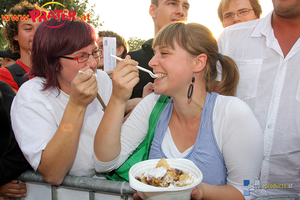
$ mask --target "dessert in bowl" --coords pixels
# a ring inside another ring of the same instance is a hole
[[[198,168],[192,161],[185,159],[180,158],[178,159],[167,159],[163,160],[157,159],[148,160],[140,162],[131,167],[129,171],[129,183],[132,188],[137,191],[137,192],[142,199],[153,199],[157,200],[164,199],[162,200],[173,199],[184,199],[189,200],[191,191],[202,181],[203,177],[202,172]],[[169,166],[164,165],[165,161]],[[170,177],[173,173],[174,177]]]

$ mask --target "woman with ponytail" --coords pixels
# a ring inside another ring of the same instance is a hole
[[[113,72],[113,92],[95,138],[94,145],[96,170],[103,172],[107,169],[117,169],[135,150],[139,145],[151,132],[150,130],[155,129],[151,147],[149,151],[148,159],[171,158],[185,158],[193,161],[203,173],[203,180],[191,194],[192,199],[245,199],[243,192],[248,190],[248,186],[244,186],[244,180],[258,180],[263,156],[263,138],[261,128],[249,107],[244,102],[233,96],[225,96],[234,94],[238,80],[238,73],[236,65],[232,59],[219,53],[217,43],[210,30],[204,26],[196,23],[175,22],[165,27],[154,37],[153,46],[155,54],[149,64],[153,68],[153,72],[162,77],[155,79],[154,93],[148,95],[138,104],[126,122],[122,126],[122,119],[117,117],[124,111],[124,104],[130,95],[118,95],[130,93],[132,88],[131,80],[134,76],[132,66],[125,67],[126,59],[119,63]],[[155,125],[150,124],[149,119],[152,115],[161,96],[166,96],[170,99],[159,115],[158,121]],[[213,82],[218,74],[216,67],[218,60],[223,67],[222,80],[218,86],[221,94],[212,92]],[[120,76],[124,77],[122,82],[115,78]]]

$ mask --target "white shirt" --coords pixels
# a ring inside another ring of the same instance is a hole
[[[237,90],[236,96],[246,102],[251,108],[259,122],[264,132],[264,158],[261,171],[260,184],[287,184],[293,184],[293,189],[268,189],[256,190],[259,196],[293,193],[300,193],[300,87],[300,39],[296,42],[290,51],[285,57],[274,34],[271,24],[272,12],[269,15],[262,19],[236,24],[225,29],[218,41],[220,53],[227,55],[234,59],[238,66],[240,74],[240,79]],[[250,180],[253,184],[255,180]]]
[[[165,135],[162,142],[162,149],[165,155],[169,158],[183,158],[189,154],[192,149],[194,145],[190,147],[183,152],[180,152],[177,148],[175,142],[173,140],[169,127],[167,127],[167,129],[165,133]]]
[[[55,133],[60,123],[66,106],[69,100],[69,95],[60,90],[60,95],[55,89],[51,94],[49,90],[42,92],[44,79],[39,77],[35,77],[22,85],[15,98],[12,105],[11,112],[12,127],[17,141],[24,155],[35,171],[37,169],[40,163],[42,152]],[[72,166],[69,172],[69,175],[92,177],[95,173],[93,159],[93,147],[95,134],[104,113],[101,105],[96,98],[92,103],[88,105],[85,115],[78,146],[76,157]],[[98,91],[104,102],[107,104],[111,95],[112,87],[111,80],[105,72],[98,70]]]
[[[213,127],[218,145],[223,155],[228,173],[227,184],[235,187],[242,192],[249,188],[243,186],[243,180],[248,179],[254,179],[259,177],[260,168],[263,154],[263,138],[261,129],[258,122],[254,116],[250,108],[242,101],[237,98],[219,95],[217,98],[213,113]],[[149,118],[153,108],[159,96],[152,93],[145,97],[135,108],[132,113],[123,125],[121,135],[121,151],[118,157],[112,161],[108,162],[100,162],[95,156],[95,170],[101,172],[110,171],[119,167],[132,153],[143,140],[148,131],[149,125]],[[173,147],[163,147],[163,149],[172,148]],[[162,142],[166,145],[170,144],[167,142]],[[175,144],[173,148],[177,148]],[[177,156],[175,153],[173,156]]]

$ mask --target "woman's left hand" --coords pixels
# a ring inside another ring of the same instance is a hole
[[[192,190],[191,195],[190,195],[192,200],[201,200],[203,197],[203,193],[201,185],[201,183],[198,185]]]

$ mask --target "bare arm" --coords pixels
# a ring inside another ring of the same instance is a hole
[[[245,199],[241,192],[239,190],[232,186],[228,185],[216,186],[204,183],[200,183],[192,192],[191,194],[191,198],[195,200],[199,200],[204,199],[202,200],[208,199],[206,200],[212,199],[229,200],[233,199],[238,200],[243,200]]]
[[[127,102],[131,95],[133,88],[139,81],[138,74],[138,69],[136,68],[137,62],[129,59],[126,59],[117,64],[113,72],[113,91],[105,112],[97,131],[94,142],[94,151],[97,159],[103,162],[108,162],[114,159],[119,155],[121,148],[120,138],[121,134],[121,127],[124,119],[124,115],[126,108]]]
[[[42,153],[41,160],[37,170],[43,177],[49,183],[57,185],[61,183],[74,162],[78,146],[79,138],[85,114],[87,107],[95,98],[98,90],[96,78],[93,75],[92,70],[88,70],[83,74],[78,74],[72,82],[71,87],[70,98],[68,103],[65,109],[62,119],[58,128],[56,132]]]

